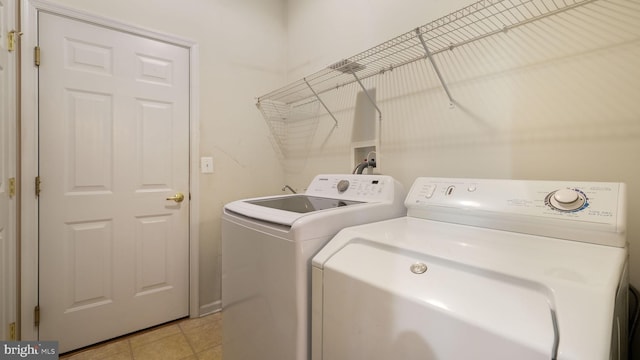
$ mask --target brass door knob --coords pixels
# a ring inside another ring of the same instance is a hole
[[[166,200],[172,200],[176,202],[177,203],[179,203],[183,201],[185,197],[184,196],[182,193],[176,193],[174,196],[166,198]]]

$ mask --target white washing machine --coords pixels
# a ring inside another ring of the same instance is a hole
[[[403,202],[406,194],[401,184],[389,176],[373,175],[320,175],[315,177],[304,194],[298,194],[242,200],[225,205],[222,220],[222,298],[224,329],[223,334],[223,351],[225,360],[309,360],[310,353],[310,260],[341,228],[406,215],[406,209]]]
[[[625,231],[625,185],[616,183],[418,178],[406,198],[407,217],[343,229],[313,259],[312,360],[341,360],[436,359],[441,360],[496,359],[513,360],[537,359],[582,360],[627,359],[628,276]]]

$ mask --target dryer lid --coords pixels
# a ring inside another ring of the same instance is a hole
[[[557,351],[558,340],[552,295],[539,284],[459,263],[448,261],[423,254],[400,250],[354,240],[332,256],[325,265],[323,283],[324,290],[322,345],[325,358],[337,360],[356,359],[426,358],[449,359],[552,359]]]

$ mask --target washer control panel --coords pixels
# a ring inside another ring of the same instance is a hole
[[[558,237],[566,239],[619,246],[623,246],[626,242],[624,235],[626,226],[626,188],[624,183],[548,181],[501,180],[445,178],[418,178],[414,183],[405,201],[409,216],[501,229],[506,229],[527,233]],[[615,238],[606,241],[600,238]]]
[[[328,197],[342,199],[368,201],[372,201],[388,199],[393,199],[396,191],[393,178],[383,175],[363,175],[338,174],[334,175],[322,175],[316,176],[307,189],[305,194],[311,196]]]

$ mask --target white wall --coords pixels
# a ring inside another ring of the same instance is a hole
[[[284,179],[282,169],[272,150],[266,125],[254,105],[256,96],[282,84],[285,69],[286,11],[282,0],[183,0],[179,2],[163,0],[112,0],[108,1],[56,0],[60,4],[141,27],[189,39],[198,43],[200,56],[200,155],[214,157],[214,174],[200,176],[201,209],[200,244],[200,305],[212,311],[221,297],[220,262],[220,220],[222,206],[229,201],[252,196],[280,193]]]
[[[630,242],[632,282],[640,286],[640,224],[636,220],[640,215],[640,96],[640,11],[636,1],[595,1],[595,7],[551,18],[440,54],[436,58],[457,105],[452,109],[429,63],[425,60],[365,82],[366,87],[376,87],[378,103],[383,112],[381,147],[378,157],[381,172],[394,176],[408,188],[416,177],[425,176],[606,181],[626,182],[628,186],[628,238]],[[442,1],[386,0],[292,0],[288,2],[289,20],[288,37],[289,80],[293,81],[358,53],[469,4],[469,0]],[[348,86],[322,96],[328,105],[337,109],[339,129],[331,131],[333,121],[323,115],[307,155],[302,159],[291,159],[296,166],[287,167],[286,181],[297,187],[304,187],[314,174],[352,171],[350,148],[354,98],[358,86]]]
[[[640,213],[640,143],[640,67],[636,66],[640,53],[640,21],[638,12],[622,10],[613,17],[594,14],[566,23],[547,22],[460,48],[436,58],[458,105],[452,110],[428,63],[415,64],[382,79],[365,81],[366,86],[375,87],[383,114],[380,169],[410,186],[416,176],[434,176],[611,181],[625,181],[629,188],[629,238],[631,242],[632,282],[640,283],[640,245],[640,224],[633,221]],[[302,191],[316,173],[351,172],[350,140],[356,87],[346,87],[325,98],[329,105],[344,108],[338,115],[341,127],[331,132],[332,121],[322,118],[309,152],[287,162],[286,173],[272,150],[266,125],[254,105],[255,98],[284,84],[284,79],[295,80],[376,45],[471,3],[467,0],[349,0],[185,0],[178,3],[165,0],[113,0],[109,1],[55,0],[64,5],[197,41],[200,47],[201,156],[213,156],[215,174],[201,175],[200,280],[200,304],[215,307],[220,298],[220,219],[223,203],[240,198],[278,193],[285,182]]]

